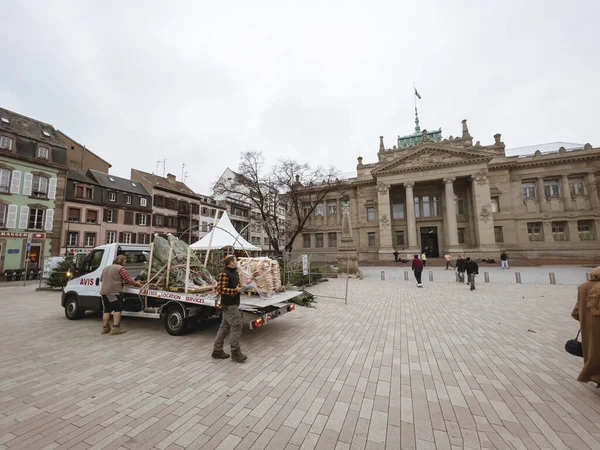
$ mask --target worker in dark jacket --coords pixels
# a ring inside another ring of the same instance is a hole
[[[468,283],[470,286],[470,290],[474,290],[475,288],[475,275],[478,275],[478,265],[475,261],[471,260],[472,259],[468,257],[466,258],[465,267],[468,278]]]
[[[418,254],[415,254],[412,263],[412,269],[414,273],[415,278],[417,282],[417,287],[422,287],[421,280],[422,273],[423,269],[423,263]]]
[[[456,266],[457,274],[458,276],[457,281],[463,283],[465,282],[466,261],[459,255],[457,258]]]
[[[233,255],[229,255],[224,260],[224,270],[219,274],[217,284],[217,291],[221,296],[222,320],[214,343],[213,358],[225,359],[231,356],[223,350],[225,338],[230,334],[230,345],[232,353],[231,357],[233,361],[238,362],[244,362],[248,358],[241,353],[240,344],[240,339],[242,327],[242,320],[241,313],[239,309],[240,301],[240,293],[243,289],[239,284],[239,275],[237,271],[237,258]]]

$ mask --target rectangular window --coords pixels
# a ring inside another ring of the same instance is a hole
[[[335,202],[328,202],[327,206],[328,214],[329,215],[336,215],[337,213],[337,203]]]
[[[92,210],[87,210],[86,221],[88,223],[94,224],[97,223],[98,215],[98,211]]]
[[[303,234],[303,248],[310,248],[311,246],[311,235],[309,234]]]
[[[268,237],[264,237],[263,240],[263,245],[269,245],[269,241]]]
[[[395,219],[403,219],[405,218],[404,211],[404,201],[400,199],[395,199],[393,200],[392,201],[392,218]]]
[[[500,212],[499,205],[499,197],[491,197],[491,209],[492,213],[495,213]]]
[[[405,245],[404,236],[404,231],[396,231],[396,245],[399,246],[403,246]]]
[[[375,219],[375,212],[374,207],[368,207],[367,210],[367,220],[370,221],[374,221]]]
[[[145,198],[140,198],[140,204],[142,207],[146,207],[147,205],[147,199]]]
[[[554,241],[568,241],[568,227],[567,222],[552,222],[551,227],[552,225],[552,233]]]
[[[95,233],[85,233],[85,237],[84,246],[87,247],[94,247],[95,245]]]
[[[430,198],[429,196],[423,196],[422,199],[423,213],[423,217],[431,217]]]
[[[10,138],[6,136],[0,136],[0,149],[4,149],[11,150],[12,146],[12,138]]]
[[[0,192],[7,193],[10,191],[10,185],[11,171],[7,169],[0,169]]]
[[[376,233],[374,232],[368,232],[368,246],[371,247],[375,247],[376,245]]]
[[[130,205],[132,203],[132,199],[131,195],[126,195],[126,204]]]
[[[578,232],[580,240],[583,241],[595,240],[594,222],[590,220],[585,220],[581,221],[578,221],[577,226],[578,224]]]
[[[585,195],[585,182],[584,178],[578,177],[576,178],[570,178],[569,180],[569,184],[570,192],[571,196]]]
[[[106,211],[106,222],[113,223],[114,219],[114,210],[110,209],[109,209],[107,210]]]
[[[78,232],[68,232],[67,237],[67,245],[70,247],[77,247],[78,245]]]
[[[145,226],[147,225],[147,215],[145,214],[138,214],[138,225]]]
[[[45,147],[38,147],[37,156],[38,158],[43,159],[49,159],[49,149]]]
[[[139,244],[149,244],[149,235],[145,233],[138,233],[137,242]]]
[[[536,189],[535,182],[529,181],[525,181],[527,182],[522,182],[522,197],[524,200],[529,199],[535,199],[536,197]]]
[[[415,213],[415,217],[421,217],[420,200],[418,199],[420,198],[415,196],[414,199],[414,205]]]
[[[331,233],[328,233],[328,247],[331,248],[336,248],[337,246],[337,233],[333,232],[329,232]]]
[[[561,196],[560,195],[560,184],[559,180],[555,179],[550,179],[552,180],[545,180],[544,183],[544,189],[546,198],[557,197]]]
[[[466,214],[466,203],[464,195],[461,193],[455,195],[455,202],[456,206],[457,214],[461,216]]]
[[[80,220],[80,216],[81,210],[78,208],[69,208],[68,213],[68,221],[71,222],[79,222]]]
[[[502,243],[504,242],[503,235],[503,231],[502,227],[498,226],[495,226],[494,228],[495,242],[498,243]]]
[[[48,187],[48,178],[37,175],[33,175],[32,190],[32,196],[39,197],[47,197]]]
[[[544,240],[543,233],[543,223],[539,223],[535,222],[537,223],[528,223],[527,226],[528,234],[530,243],[531,242],[537,242],[542,241]]]
[[[154,225],[158,227],[162,227],[164,222],[163,217],[162,215],[154,215]],[[205,223],[204,221],[203,223]]]
[[[111,244],[116,242],[116,232],[112,231],[108,231],[107,233],[106,242],[107,244]]]
[[[434,196],[433,199],[433,216],[438,217],[440,216],[439,202],[439,198],[436,196]]]
[[[44,209],[29,208],[29,216],[28,229],[34,229],[39,230],[43,229]]]
[[[109,192],[109,201],[112,202],[116,202],[116,193],[112,192]]]
[[[121,243],[129,244],[131,243],[132,237],[132,233],[126,232],[124,233],[123,234],[123,242]]]
[[[208,232],[208,223],[205,221],[203,221],[201,227],[201,231],[204,232]]]
[[[458,235],[458,243],[461,244],[465,244],[465,228],[459,228],[457,229]]]
[[[7,205],[1,204],[0,205],[0,228],[5,228],[6,226],[6,220],[7,212],[8,208]]]
[[[315,236],[315,247],[317,248],[321,248],[324,246],[324,242],[323,233],[316,233]]]
[[[324,207],[323,203],[320,203],[316,205],[315,210],[315,215],[318,216],[324,216]]]

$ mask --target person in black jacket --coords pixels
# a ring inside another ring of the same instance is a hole
[[[221,296],[222,321],[219,328],[214,344],[212,357],[223,359],[231,357],[223,349],[225,338],[230,334],[230,344],[232,352],[232,360],[236,362],[243,362],[248,358],[241,353],[240,344],[240,339],[242,327],[242,320],[241,313],[239,309],[240,301],[240,293],[243,289],[239,284],[239,275],[237,271],[237,258],[233,255],[229,255],[224,260],[224,270],[219,274],[217,284],[217,291]]]
[[[506,253],[507,252],[503,250],[500,257],[501,261],[501,265],[502,269],[509,269],[508,261],[508,257]]]
[[[474,290],[475,288],[475,275],[478,275],[478,264],[474,261],[469,258],[471,257],[467,257],[465,263],[465,269],[467,273],[468,279],[468,283],[470,286],[470,290]]]
[[[465,282],[465,275],[466,265],[465,258],[464,260],[460,254],[457,258],[456,267],[458,277],[457,281],[463,283]]]

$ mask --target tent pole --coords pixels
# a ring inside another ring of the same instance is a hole
[[[189,290],[190,267],[191,247],[188,246],[187,259],[186,269],[185,282],[185,293],[187,294]]]
[[[167,266],[165,289],[168,290],[169,286],[169,281],[171,265],[172,256],[174,245],[174,241],[171,241],[169,249],[169,254]]]
[[[212,228],[207,251],[205,259],[204,265],[205,269],[207,267],[208,259],[211,248],[216,226],[218,222],[217,223],[213,223],[213,227]]]

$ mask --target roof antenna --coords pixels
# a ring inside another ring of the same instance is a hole
[[[166,160],[165,158],[162,162],[163,168],[163,179],[166,175]]]
[[[181,179],[185,181],[184,179],[185,175],[185,163],[183,163],[182,166]]]

